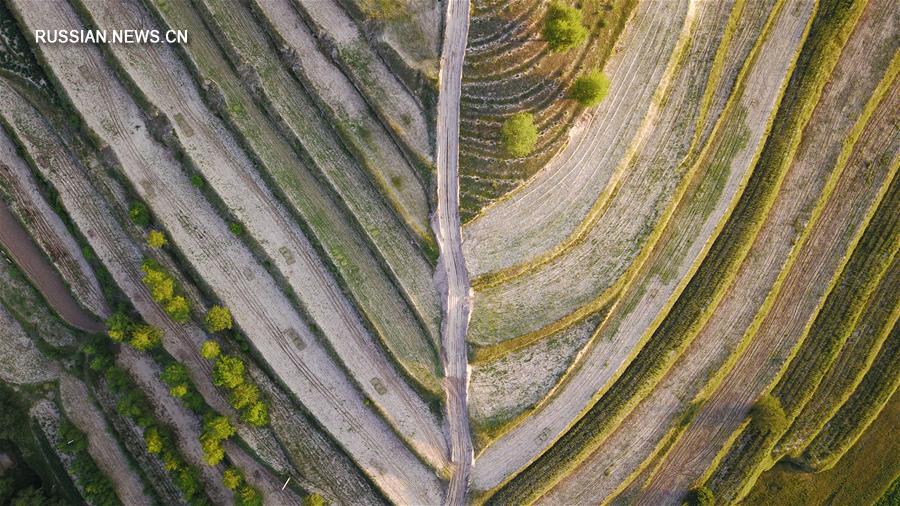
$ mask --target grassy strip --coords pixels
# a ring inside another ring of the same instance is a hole
[[[838,461],[855,443],[879,414],[900,384],[900,326],[895,325],[878,356],[861,383],[840,410],[833,416],[800,457],[791,460],[805,468],[820,471],[831,469]]]
[[[117,496],[111,481],[99,468],[87,450],[87,438],[83,433],[62,414],[59,435],[60,440],[57,446],[58,451],[69,456],[72,460],[68,469],[74,476],[85,500],[91,505],[108,506],[122,504]]]
[[[605,438],[626,415],[652,388],[678,356],[687,342],[674,343],[679,353],[669,353],[674,346],[663,338],[653,340],[651,336],[646,346],[635,348],[640,350],[613,384],[553,446],[511,481],[498,490],[491,499],[491,503],[500,504],[533,501],[575,468],[597,448]],[[744,77],[756,60],[756,56],[784,2],[780,2],[767,21],[763,31],[738,79],[739,84],[723,115],[723,120],[716,127],[714,135],[721,135],[723,140],[709,144],[683,186],[686,193],[689,183],[699,184],[698,178],[720,180],[720,175],[728,164],[721,161],[721,157],[730,158],[729,151],[741,143],[743,112],[734,105],[743,88]],[[722,218],[713,237],[718,237],[734,209],[730,208]],[[696,271],[710,256],[701,254],[691,271]],[[669,337],[668,326],[660,326],[652,335],[660,331],[662,336]],[[688,213],[699,205],[702,212],[702,198],[689,205]],[[712,185],[703,185],[708,193],[717,194],[710,186],[716,186],[714,180]],[[680,196],[673,205],[672,216],[678,206]],[[701,170],[707,160],[712,167]],[[666,219],[664,228],[668,229],[671,219]],[[680,296],[673,304],[685,299]]]
[[[854,332],[852,344],[848,343],[841,352],[841,356],[836,359],[825,377],[820,383],[812,398],[803,408],[794,420],[790,428],[773,450],[773,457],[779,457],[787,453],[797,456],[816,434],[847,400],[862,380],[866,372],[871,366],[893,327],[900,317],[900,304],[894,296],[897,286],[900,286],[900,258],[895,258],[894,264],[882,280],[880,290],[873,296],[877,303],[871,305]]]
[[[813,394],[817,386],[858,321],[885,271],[892,261],[900,235],[899,216],[894,212],[900,201],[900,185],[895,185],[894,193],[883,201],[830,293],[798,351],[772,392],[773,397],[779,401],[786,416],[784,426],[770,427],[751,423],[712,474],[706,485],[719,498],[728,501],[737,501],[747,493],[762,471],[774,464],[770,452],[789,426],[788,421],[793,419]]]
[[[900,471],[900,438],[896,437],[897,426],[900,422],[900,394],[895,394],[887,406],[856,444],[832,469],[817,473],[804,472],[789,464],[780,463],[762,475],[743,503],[753,505],[823,505],[876,504],[880,506],[896,506],[900,489],[900,482],[896,479]],[[891,496],[893,492],[894,502],[880,502]]]

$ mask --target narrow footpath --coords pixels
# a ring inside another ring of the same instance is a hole
[[[432,224],[440,250],[440,255],[436,276],[443,297],[444,313],[441,356],[445,375],[444,381],[451,450],[451,475],[445,505],[464,505],[473,458],[473,449],[467,410],[468,368],[465,338],[470,315],[471,294],[469,281],[462,252],[459,213],[459,179],[458,168],[459,146],[459,118],[462,70],[469,23],[469,0],[449,0],[447,8],[440,69],[436,145],[437,181],[438,201]]]

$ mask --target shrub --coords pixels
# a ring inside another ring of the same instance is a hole
[[[203,178],[200,174],[195,173],[191,175],[190,180],[191,184],[197,188],[202,188],[205,186],[205,182]]]
[[[203,342],[201,346],[201,354],[204,358],[208,360],[212,360],[219,356],[221,352],[220,345],[215,341],[210,339]]]
[[[134,202],[129,209],[129,217],[133,223],[141,227],[147,227],[150,223],[150,212],[146,205],[140,202]]]
[[[244,383],[239,385],[232,390],[231,399],[232,406],[236,409],[242,409],[256,403],[259,398],[259,391],[257,387],[250,383]]]
[[[161,329],[146,324],[142,324],[135,327],[132,332],[129,344],[137,350],[144,351],[154,348],[160,345],[162,341],[163,333]]]
[[[173,362],[165,367],[160,377],[164,383],[165,383],[169,386],[174,386],[186,383],[189,379],[187,368],[183,365],[177,362]]]
[[[243,234],[244,230],[243,226],[240,223],[236,222],[230,222],[229,225],[229,229],[232,234],[236,236],[239,236]]]
[[[174,281],[169,275],[162,271],[150,268],[145,269],[145,276],[141,279],[150,290],[153,300],[161,304],[165,303],[173,298],[175,289]]]
[[[268,424],[268,411],[265,403],[258,401],[249,408],[243,413],[242,418],[248,423],[254,426],[261,427]]]
[[[150,427],[145,431],[144,435],[147,451],[152,454],[158,454],[164,449],[164,442],[162,437],[156,427]]]
[[[235,429],[231,424],[227,417],[219,415],[209,418],[204,424],[204,434],[208,434],[218,440],[224,440],[229,438],[235,434]]]
[[[152,248],[157,249],[162,248],[168,244],[168,241],[164,233],[158,230],[154,229],[148,232],[146,241],[147,245]]]
[[[784,411],[778,399],[767,393],[757,400],[750,410],[751,422],[762,432],[771,432],[780,434],[787,430],[788,426],[788,421]]]
[[[169,391],[172,396],[176,398],[182,398],[189,393],[189,389],[187,385],[183,384],[172,386]]]
[[[606,96],[608,92],[610,84],[608,78],[600,70],[594,70],[577,78],[570,92],[570,97],[586,107],[592,107],[598,105]]]
[[[233,356],[226,355],[219,357],[213,368],[213,382],[218,386],[222,386],[233,389],[244,383],[244,364],[241,359]]]
[[[304,496],[302,502],[303,506],[324,506],[328,503],[321,495],[315,493]]]
[[[201,490],[200,484],[196,469],[192,467],[183,467],[178,470],[176,483],[178,487],[182,492],[185,497],[190,498],[200,494]]]
[[[263,505],[260,493],[255,489],[245,483],[238,491],[236,495],[236,504],[239,506],[259,506]]]
[[[715,502],[713,493],[709,488],[702,486],[691,490],[686,497],[686,503],[691,506],[712,506]]]
[[[204,462],[210,466],[214,466],[221,462],[224,457],[224,449],[220,440],[206,434],[203,434],[200,439],[202,448],[204,455]]]
[[[240,473],[236,468],[230,467],[223,472],[223,478],[222,480],[225,487],[231,490],[236,490],[241,484],[243,479]]]
[[[233,325],[231,313],[228,309],[217,305],[215,305],[208,310],[205,321],[207,329],[211,332],[217,332],[229,329],[231,329]]]
[[[179,295],[172,298],[165,306],[165,311],[176,323],[187,323],[190,317],[190,307],[185,297]]]
[[[106,322],[108,336],[113,340],[117,342],[120,342],[124,340],[128,334],[132,326],[131,320],[122,312],[115,312]]]
[[[554,1],[549,8],[542,31],[542,35],[552,51],[557,52],[567,51],[581,44],[586,40],[588,32],[582,21],[582,14],[580,10]]]
[[[514,158],[520,158],[530,154],[533,150],[537,140],[538,135],[532,114],[521,112],[512,116],[505,121],[501,129],[501,141],[508,155]]]

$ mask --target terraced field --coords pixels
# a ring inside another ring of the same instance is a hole
[[[889,504],[897,497],[900,461],[893,456],[900,382],[900,223],[900,11],[891,0],[448,0],[0,0],[0,454],[3,471],[1,503],[71,504],[548,504]]]

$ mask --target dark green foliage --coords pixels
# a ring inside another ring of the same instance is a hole
[[[787,430],[789,422],[779,400],[770,394],[766,394],[757,400],[750,410],[751,423],[762,433],[771,433],[780,434]]]
[[[64,419],[60,426],[60,440],[58,448],[61,452],[73,457],[70,470],[83,491],[86,500],[91,504],[102,506],[110,506],[120,504],[110,480],[98,467],[87,451],[87,438],[74,425]]]
[[[231,233],[236,236],[240,236],[243,235],[244,231],[243,225],[237,222],[230,222],[228,226]]]
[[[149,210],[146,205],[140,202],[133,202],[129,210],[129,216],[133,223],[141,227],[146,227],[150,225],[151,218]]]
[[[194,187],[202,189],[205,185],[205,181],[200,174],[195,173],[190,176],[190,182]]]
[[[570,91],[570,97],[586,107],[592,107],[598,105],[606,96],[609,90],[610,83],[608,78],[599,70],[593,70],[588,73],[577,78]]]
[[[500,135],[502,144],[508,156],[512,158],[520,158],[526,156],[532,152],[537,141],[538,135],[532,114],[521,112],[512,116],[505,121],[501,129]]]
[[[567,6],[559,2],[553,2],[549,8],[542,31],[542,35],[552,51],[557,52],[570,50],[585,42],[588,35],[588,30],[583,24],[581,11],[573,7]]]
[[[714,493],[706,487],[699,487],[691,490],[688,494],[685,502],[690,506],[712,506],[715,502]]]

